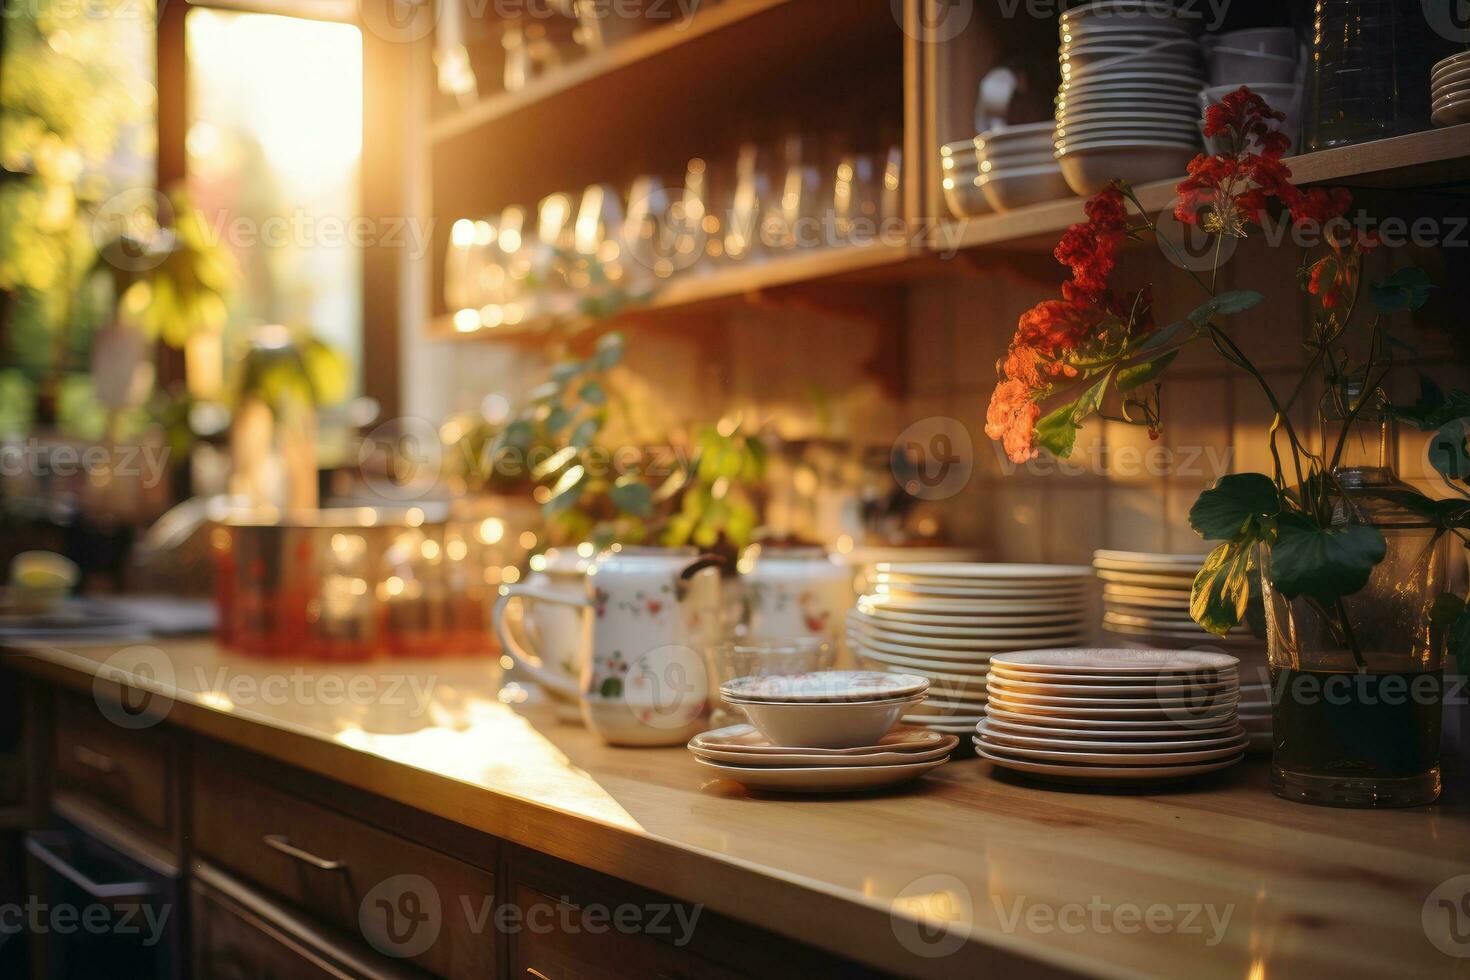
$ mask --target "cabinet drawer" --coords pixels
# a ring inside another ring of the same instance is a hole
[[[486,978],[494,975],[495,941],[492,918],[484,912],[494,903],[493,873],[278,789],[258,777],[201,760],[194,768],[194,842],[198,853],[218,866],[378,949],[441,976]]]
[[[282,909],[217,875],[205,875],[214,885],[196,879],[190,886],[191,929],[193,976],[227,980],[397,980],[409,974],[365,952],[343,948]]]
[[[119,728],[102,715],[92,701],[65,692],[56,698],[54,749],[56,787],[98,804],[125,824],[171,839],[175,832],[176,758],[174,732],[161,726],[134,729]]]
[[[610,980],[633,976],[659,980],[728,980],[745,975],[705,961],[679,947],[615,928],[609,914],[616,911],[600,907],[595,918],[590,915],[591,906],[581,908],[518,882],[515,891],[515,904],[519,906],[522,926],[515,931],[514,977],[523,980]]]

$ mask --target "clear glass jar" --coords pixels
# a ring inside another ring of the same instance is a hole
[[[1440,733],[1443,709],[1445,642],[1430,629],[1430,610],[1435,598],[1445,590],[1447,543],[1423,517],[1404,507],[1393,495],[1414,491],[1395,476],[1396,432],[1380,391],[1353,421],[1346,420],[1362,386],[1351,381],[1326,398],[1322,415],[1323,443],[1329,455],[1342,439],[1333,503],[1333,525],[1368,524],[1383,532],[1388,551],[1362,590],[1327,608],[1302,596],[1290,601],[1271,584],[1269,549],[1262,549],[1263,583],[1269,638],[1274,732],[1271,786],[1278,795],[1301,802],[1354,807],[1410,806],[1434,801],[1440,793]]]

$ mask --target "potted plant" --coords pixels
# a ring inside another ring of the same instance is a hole
[[[989,407],[986,430],[1015,462],[1030,460],[1042,449],[1066,458],[1084,421],[1097,417],[1147,427],[1155,438],[1165,421],[1159,380],[1185,347],[1203,344],[1253,379],[1274,415],[1269,435],[1273,472],[1228,475],[1200,496],[1189,516],[1195,531],[1216,544],[1193,585],[1191,617],[1220,636],[1241,625],[1255,596],[1264,606],[1273,683],[1274,729],[1273,790],[1292,800],[1350,806],[1410,805],[1434,800],[1440,789],[1438,750],[1447,652],[1470,666],[1470,620],[1463,598],[1445,590],[1447,544],[1470,541],[1470,503],[1463,499],[1436,501],[1398,481],[1393,472],[1393,425],[1400,419],[1441,431],[1436,466],[1462,498],[1467,474],[1463,417],[1470,414],[1470,395],[1445,395],[1428,383],[1417,406],[1393,406],[1381,388],[1394,367],[1389,319],[1424,305],[1432,285],[1421,269],[1406,268],[1363,291],[1362,257],[1379,243],[1344,220],[1353,199],[1343,189],[1297,188],[1283,159],[1288,140],[1277,130],[1283,116],[1244,86],[1206,112],[1205,136],[1227,142],[1227,152],[1197,156],[1180,186],[1176,218],[1214,237],[1214,265],[1200,272],[1176,255],[1201,292],[1199,305],[1181,319],[1159,326],[1148,289],[1120,293],[1110,282],[1118,250],[1126,240],[1152,234],[1166,251],[1175,248],[1126,184],[1118,181],[1086,204],[1087,221],[1067,230],[1054,254],[1072,272],[1059,298],[1043,302],[1022,316]],[[1321,231],[1325,250],[1306,259],[1300,277],[1313,309],[1306,369],[1290,391],[1277,390],[1231,336],[1230,317],[1264,302],[1260,292],[1216,288],[1225,244],[1261,224],[1274,209]],[[1291,416],[1315,376],[1322,378],[1321,440],[1298,429]]]

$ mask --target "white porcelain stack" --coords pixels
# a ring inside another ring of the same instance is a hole
[[[733,679],[720,685],[721,699],[748,716],[752,726],[731,726],[697,736],[687,745],[701,763],[750,788],[813,793],[874,789],[907,781],[945,762],[955,743],[919,737],[891,737],[899,716],[923,702],[930,681],[920,675],[881,671],[818,671],[800,674],[750,676]],[[891,752],[924,749],[924,758],[891,759]],[[731,758],[728,753],[760,752],[758,759]]]
[[[1052,146],[1054,126],[1052,120],[988,130],[975,138],[978,174],[974,181],[992,208],[1004,212],[1034,204],[1072,197],[1073,193],[1063,177]]]
[[[1250,734],[1252,751],[1270,751],[1272,731],[1269,692],[1269,672],[1266,643],[1244,626],[1223,638],[1205,631],[1194,622],[1189,613],[1193,582],[1204,560],[1198,554],[1162,554],[1101,550],[1094,554],[1094,567],[1102,585],[1104,637],[1120,646],[1149,649],[1182,650],[1203,647],[1221,647],[1240,660],[1240,720]]]
[[[1045,778],[1116,785],[1193,777],[1233,766],[1242,759],[1248,739],[1237,718],[1237,661],[1228,655],[1208,652],[1069,649],[1002,654],[992,659],[991,696],[985,717],[977,726],[974,742],[979,755],[1001,768]]]
[[[1203,112],[1244,85],[1263,98],[1272,108],[1282,112],[1287,118],[1271,125],[1274,130],[1286,133],[1290,141],[1288,153],[1296,152],[1301,121],[1303,84],[1300,79],[1299,44],[1295,31],[1289,27],[1268,27],[1241,30],[1208,36],[1204,39],[1210,85],[1200,92],[1201,128],[1203,133]],[[1216,154],[1229,152],[1229,141],[1222,137],[1206,138],[1207,151]]]
[[[968,733],[982,716],[987,698],[986,680],[992,655],[1003,652],[1074,645],[1083,641],[1088,630],[1090,571],[1087,567],[991,563],[879,564],[872,593],[862,597],[848,618],[848,641],[860,664],[871,669],[919,675],[930,681],[927,701],[903,715],[902,722],[948,733]]]
[[[1098,0],[1062,13],[1060,22],[1062,83],[1057,99],[1054,141],[1056,156],[1067,183],[1077,195],[1093,196],[1118,177],[1136,184],[1182,176],[1200,146],[1196,98],[1206,84],[1199,46],[1188,21],[1166,0]]]
[[[1470,122],[1470,51],[1463,51],[1437,62],[1431,73],[1432,122],[1437,126],[1443,127]]]

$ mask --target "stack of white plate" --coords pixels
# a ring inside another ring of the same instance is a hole
[[[983,716],[990,657],[1002,652],[1074,645],[1084,641],[1088,631],[1089,569],[1079,566],[972,563],[929,563],[925,564],[879,564],[874,574],[874,592],[862,597],[848,619],[848,643],[863,666],[871,669],[916,674],[930,679],[926,701],[902,717],[902,721],[942,732],[965,733]]]
[[[1091,197],[1119,177],[1135,184],[1181,176],[1201,145],[1195,99],[1206,83],[1198,44],[1187,21],[1165,0],[1098,0],[1062,13],[1060,54],[1063,80],[1057,100],[1055,148],[1063,176],[1076,194]]]
[[[1431,71],[1432,121],[1438,126],[1448,126],[1470,122],[1470,51],[1464,51],[1451,56],[1437,63]]]
[[[1072,649],[1003,654],[993,658],[989,706],[973,740],[979,754],[1001,768],[1049,778],[1106,783],[1143,782],[1194,776],[1230,767],[1242,759],[1248,740],[1235,715],[1238,697],[1236,660],[1228,655],[1202,652]]]
[[[806,793],[848,792],[881,788],[906,782],[944,764],[959,741],[957,736],[911,728],[895,728],[869,745],[840,748],[816,748],[775,744],[751,725],[737,725],[698,734],[687,745],[700,763],[710,767],[717,774],[756,789]]]
[[[1124,646],[1151,649],[1186,649],[1204,646],[1223,647],[1240,660],[1241,720],[1252,736],[1251,750],[1269,751],[1271,735],[1267,646],[1243,625],[1224,638],[1207,632],[1196,624],[1189,614],[1193,582],[1203,562],[1203,555],[1149,553],[1100,550],[1094,554],[1094,566],[1102,585],[1104,635]]]
[[[1073,193],[1062,176],[1060,166],[1053,151],[1054,124],[1050,121],[988,130],[975,138],[978,175],[974,180],[993,209],[1004,212],[1035,204],[1071,197]]]

